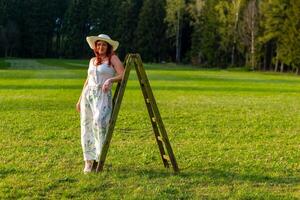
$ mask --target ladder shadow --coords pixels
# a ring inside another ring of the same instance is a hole
[[[157,170],[151,169],[139,169],[119,168],[114,170],[115,172],[128,175],[129,178],[132,175],[136,175],[142,178],[155,179],[159,179],[163,178],[174,177],[180,179],[183,183],[190,184],[191,180],[195,184],[206,184],[221,185],[239,182],[250,182],[254,184],[260,184],[262,183],[270,185],[287,185],[295,186],[300,184],[300,179],[295,176],[272,176],[264,174],[244,174],[225,170],[221,169],[213,168],[203,170],[199,169],[198,171],[193,171],[186,169],[182,170],[178,173],[172,173],[172,169]]]

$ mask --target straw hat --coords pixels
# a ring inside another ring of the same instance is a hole
[[[114,51],[118,48],[119,44],[119,42],[117,41],[112,40],[108,35],[104,34],[101,34],[97,36],[90,36],[86,37],[86,39],[91,49],[94,49],[95,47],[95,42],[98,40],[104,41],[108,43],[113,47],[113,51]]]

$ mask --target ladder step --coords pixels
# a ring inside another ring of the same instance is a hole
[[[163,140],[161,136],[157,136],[157,139],[162,142],[163,142]]]
[[[170,160],[169,156],[165,155],[163,155],[163,158],[166,160],[170,161]]]

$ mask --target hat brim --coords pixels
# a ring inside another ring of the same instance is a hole
[[[90,36],[86,37],[86,39],[91,49],[95,49],[95,42],[98,40],[104,41],[111,45],[113,47],[113,51],[114,51],[118,48],[119,44],[119,42],[117,41],[113,41],[115,40],[100,37],[96,36]]]

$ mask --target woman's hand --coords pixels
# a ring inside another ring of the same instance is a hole
[[[104,92],[108,92],[108,91],[111,87],[112,83],[111,79],[107,79],[102,86],[102,91]]]
[[[80,111],[80,101],[78,101],[76,105],[76,109],[79,113]]]

